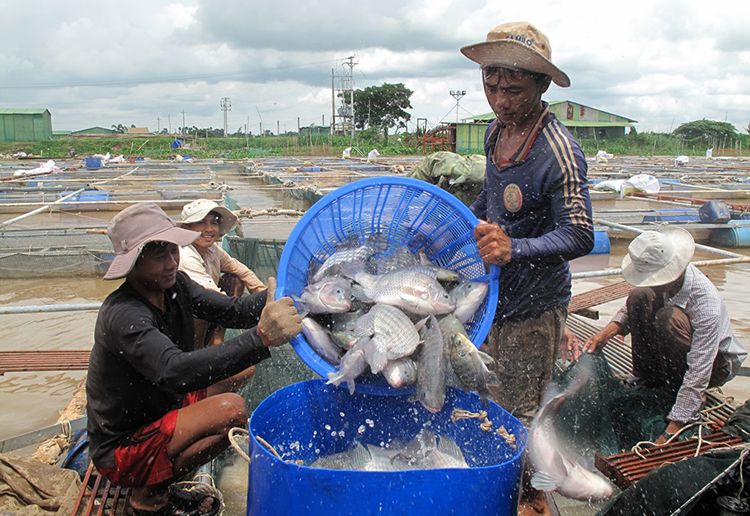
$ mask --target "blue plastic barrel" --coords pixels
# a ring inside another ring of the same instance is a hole
[[[479,221],[465,204],[448,192],[427,182],[411,178],[395,177],[377,177],[356,181],[331,192],[315,203],[297,223],[288,238],[279,261],[276,296],[299,296],[307,283],[309,270],[315,264],[321,264],[336,251],[336,246],[355,234],[362,244],[368,235],[383,234],[390,244],[407,246],[414,253],[422,249],[431,261],[443,267],[457,271],[463,279],[489,281],[489,291],[484,302],[466,325],[467,333],[477,348],[483,343],[491,327],[497,304],[499,288],[499,270],[495,265],[487,272],[472,232]],[[312,369],[324,378],[336,369],[310,347],[302,333],[290,341],[298,355]],[[388,394],[403,394],[402,389],[391,389],[380,375],[373,378],[364,377],[357,384],[358,390]]]
[[[86,168],[92,170],[99,169],[103,167],[102,159],[98,157],[86,157],[84,160]]]
[[[592,251],[588,254],[610,254],[611,246],[610,239],[607,231],[603,230],[595,230],[594,235],[594,245]]]
[[[367,515],[516,515],[519,480],[527,435],[525,428],[519,421],[493,401],[485,405],[477,395],[449,388],[444,409],[440,413],[432,414],[406,396],[377,396],[357,392],[350,396],[347,390],[328,386],[318,379],[291,385],[277,391],[262,402],[253,413],[249,422],[252,460],[249,467],[248,514],[254,516],[283,515],[327,516],[348,514]],[[410,441],[425,425],[436,434],[450,437],[461,449],[470,468],[377,472],[323,469],[294,464],[297,459],[309,464],[319,457],[351,449],[355,441],[364,445]],[[486,410],[494,426],[491,432],[480,430],[478,419],[466,419],[452,422],[450,416],[454,407],[473,411]],[[508,444],[495,430],[502,425],[517,439],[515,447]],[[279,460],[257,441],[259,437],[271,444],[284,460]]]
[[[750,220],[730,220],[726,228],[720,228],[712,229],[710,233],[710,239],[711,243],[721,246],[733,248],[739,248],[750,247]]]

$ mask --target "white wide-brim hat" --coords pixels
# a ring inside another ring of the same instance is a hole
[[[553,82],[561,87],[570,87],[570,79],[566,74],[551,62],[551,49],[548,37],[531,24],[527,22],[511,22],[498,25],[488,33],[486,41],[462,47],[460,50],[466,57],[479,64],[482,68],[496,66],[539,73],[550,76]]]
[[[636,287],[650,287],[663,285],[673,282],[683,274],[694,255],[695,243],[691,234],[684,229],[673,227],[666,227],[658,231],[645,231],[633,240],[628,247],[628,253],[622,260],[622,276],[627,282]]]
[[[188,224],[202,221],[211,212],[215,212],[221,215],[221,221],[219,227],[221,234],[227,234],[238,222],[237,216],[228,209],[211,200],[205,199],[199,199],[184,206],[181,213],[181,223]]]

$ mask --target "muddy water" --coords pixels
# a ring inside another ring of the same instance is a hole
[[[9,373],[0,377],[0,439],[35,429],[55,422],[59,412],[69,401],[84,372],[42,372],[38,373]],[[0,315],[0,350],[49,349],[76,349],[91,348],[96,312],[70,312],[48,314]],[[76,303],[100,301],[119,285],[119,281],[112,282],[91,278],[0,280],[0,305]],[[750,277],[750,264],[741,264],[721,267],[702,268],[720,290],[728,306],[736,335],[745,344],[750,346],[750,313],[745,304]],[[241,206],[256,209],[273,207],[303,209],[301,202],[288,200],[278,188],[265,188],[256,182],[248,185],[248,179],[243,178],[228,182],[235,188],[231,193]],[[293,221],[269,218],[244,222],[243,227],[246,236],[284,239],[293,226]],[[627,247],[627,241],[614,241],[610,258],[588,257],[583,265],[588,269],[619,266]],[[26,221],[30,225],[57,225],[63,222],[81,221],[80,216],[50,214]],[[619,276],[574,281],[574,293],[619,281]],[[746,378],[733,380],[726,391],[743,401],[750,391],[750,381]],[[604,324],[621,305],[623,301],[615,301],[598,307],[601,317],[599,324]],[[103,224],[113,213],[90,216],[88,223]],[[712,257],[701,253],[697,258],[702,259]]]

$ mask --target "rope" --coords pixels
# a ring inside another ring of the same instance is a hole
[[[215,487],[214,481],[211,475],[204,473],[199,473],[190,481],[184,481],[173,483],[170,487],[174,489],[178,489],[191,495],[196,494],[204,497],[212,497],[218,501],[221,509],[220,512],[225,507],[223,494],[219,489]],[[208,481],[204,481],[194,480],[202,477],[207,477]]]
[[[251,462],[251,458],[248,454],[237,442],[235,438],[238,434],[245,440],[245,444],[249,446],[249,435],[248,431],[243,428],[238,427],[234,427],[230,429],[228,434],[229,442],[232,447],[238,454],[242,458],[249,464]]]

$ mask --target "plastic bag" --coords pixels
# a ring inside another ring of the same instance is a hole
[[[620,194],[622,196],[638,191],[649,193],[658,193],[660,190],[660,183],[656,177],[646,174],[637,174],[624,181],[621,187]]]
[[[351,155],[351,147],[348,147],[344,149],[342,153],[342,159],[350,159]]]
[[[368,153],[367,158],[368,159],[366,160],[371,161],[377,158],[380,154],[377,149],[373,149]]]

